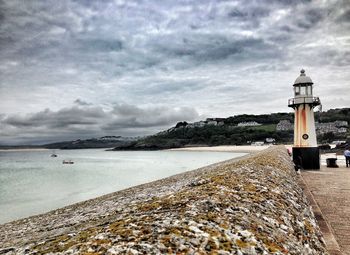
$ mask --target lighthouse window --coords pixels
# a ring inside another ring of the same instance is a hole
[[[300,93],[300,88],[301,87],[297,86],[295,88],[295,95],[299,95]]]
[[[301,95],[305,95],[306,93],[306,87],[300,87],[300,93]]]

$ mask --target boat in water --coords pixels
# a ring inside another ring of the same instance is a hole
[[[63,160],[62,163],[65,164],[73,164],[75,163],[71,160]]]
[[[58,156],[55,152],[55,150],[53,150],[51,155],[49,156],[52,157],[58,157]]]

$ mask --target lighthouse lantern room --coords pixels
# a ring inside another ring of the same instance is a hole
[[[315,107],[321,104],[319,98],[313,96],[313,83],[310,77],[306,76],[305,70],[301,70],[300,76],[295,81],[293,85],[294,89],[294,98],[288,100],[288,106],[293,108],[295,112],[294,121],[294,145],[292,150],[293,154],[293,160],[297,168],[302,169],[320,169],[320,162],[319,149],[317,145],[316,132],[315,128],[314,113],[313,111]]]

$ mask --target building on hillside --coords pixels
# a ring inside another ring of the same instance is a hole
[[[267,143],[271,143],[269,144],[274,143],[275,143],[276,140],[273,138],[266,138],[265,141]]]
[[[194,122],[193,125],[195,127],[203,127],[207,124],[206,123],[205,121],[201,121],[197,122]]]
[[[346,144],[346,141],[344,140],[335,140],[334,142],[333,140],[331,144],[333,145],[337,145],[335,146],[339,145]]]
[[[293,130],[293,124],[288,120],[281,120],[276,126],[276,130],[279,131],[288,131]]]
[[[320,123],[316,123],[316,132],[319,134],[331,133],[335,134],[339,134],[346,133],[347,131],[347,121],[333,121],[335,122]]]
[[[120,136],[105,136],[101,137],[97,140],[106,141],[112,141],[121,140],[122,137]]]
[[[333,122],[336,127],[348,127],[348,122],[346,121],[342,121],[338,120]]]
[[[206,121],[214,121],[221,122],[226,120],[226,118],[207,118]]]
[[[320,123],[316,122],[315,125],[317,134],[331,133],[338,134],[345,133],[347,132],[348,122],[346,121],[336,120],[338,121],[324,123]],[[293,130],[293,124],[288,120],[281,120],[276,126],[276,130],[279,131],[286,131]]]
[[[241,127],[246,127],[255,126],[259,126],[263,124],[258,123],[255,121],[250,121],[248,122],[242,122],[238,123],[238,125],[236,126]]]
[[[254,146],[263,146],[264,145],[264,141],[254,141],[256,142],[252,142],[251,145]]]
[[[217,121],[213,120],[207,120],[206,123],[208,125],[212,125],[216,126],[217,125]]]
[[[208,124],[214,124],[215,121],[216,123],[215,125],[221,126],[225,124],[224,121],[227,119],[225,118],[207,118],[206,121]]]

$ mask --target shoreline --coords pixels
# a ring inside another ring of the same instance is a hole
[[[51,152],[46,151],[20,152],[4,152],[4,162],[12,162],[13,159],[26,157],[25,161],[31,162],[33,166],[41,165],[47,170],[49,175],[54,172],[68,178],[69,172],[73,172],[77,176],[83,176],[81,182],[88,180],[87,184],[81,184],[79,188],[68,188],[73,195],[71,196],[65,191],[54,195],[55,199],[60,202],[52,202],[41,192],[36,195],[36,201],[45,201],[45,205],[33,207],[34,202],[29,198],[27,203],[19,202],[17,207],[11,205],[7,208],[4,204],[0,207],[3,211],[0,214],[0,224],[4,224],[9,222],[44,213],[101,196],[139,185],[169,177],[174,175],[208,166],[214,164],[241,157],[247,155],[245,153],[181,152],[159,151],[147,151],[121,152],[116,154],[98,149],[87,149],[89,150],[69,151],[56,151],[58,157],[54,158],[50,157]],[[108,166],[105,174],[111,178],[99,177],[98,181],[91,184],[87,178],[84,179],[85,173],[90,169],[93,176],[98,175],[98,169],[103,169]],[[140,174],[134,181],[132,174],[126,174],[123,176],[118,176],[112,169],[123,172],[122,168],[131,171],[142,172],[142,177]],[[132,158],[139,155],[142,155],[142,166],[136,162],[132,162]],[[62,161],[68,159],[73,160],[75,164],[71,166],[62,165]],[[61,185],[51,179],[47,178],[46,187],[48,187],[47,182],[54,187]],[[40,163],[34,162],[31,157],[27,157],[28,153],[40,158]],[[35,185],[28,185],[21,189],[30,192]],[[19,194],[11,197],[27,199],[28,198]],[[86,162],[94,162],[94,166],[86,165]],[[41,184],[31,180],[32,184],[40,185]],[[13,166],[13,169],[21,169],[23,166],[18,167]],[[164,158],[171,159],[168,164]],[[130,166],[124,166],[125,163],[119,164],[124,161]],[[110,181],[113,177],[116,181],[116,183]],[[93,186],[93,192],[88,186]],[[143,166],[146,161],[148,167]],[[9,157],[6,155],[14,155],[14,157]],[[158,167],[155,162],[160,162]],[[116,162],[116,158],[121,159]],[[11,186],[6,190],[11,190]],[[31,207],[34,209],[26,210]],[[131,160],[126,160],[126,157]],[[96,159],[101,158],[101,161]]]
[[[215,252],[248,253],[252,251],[277,252],[288,251],[292,254],[301,254],[308,250],[313,254],[327,254],[316,221],[297,181],[298,177],[295,172],[289,157],[282,146],[274,146],[268,149],[179,174],[173,176],[137,186],[65,207],[43,214],[7,223],[0,225],[0,253],[9,255],[16,254],[80,254],[84,253],[105,254],[126,254],[130,250],[144,254],[191,253],[198,251],[202,253]],[[307,250],[299,239],[307,240]]]
[[[189,185],[202,174],[207,174],[219,167],[223,167],[252,157],[255,153],[250,153],[245,155],[225,160],[160,179],[148,182],[89,199],[78,202],[46,212],[0,224],[0,240],[4,240],[0,245],[0,254],[6,246],[21,246],[36,239],[44,240],[47,236],[54,237],[64,232],[80,230],[99,222],[103,222],[106,217],[109,217],[122,210],[114,208],[118,207],[125,208],[132,204],[152,201],[155,197],[160,197],[175,193]]]
[[[252,153],[262,151],[274,145],[264,145],[260,146],[242,145],[237,146],[235,145],[221,145],[219,146],[209,146],[187,147],[175,148],[167,149],[163,149],[166,151],[194,151],[217,152],[227,152],[248,153]],[[59,149],[51,149],[45,148],[41,147],[43,148],[7,148],[9,149],[4,148],[0,148],[0,152],[12,152],[33,151],[40,151],[61,150]],[[107,148],[88,148],[72,149],[75,150],[98,149],[104,149],[107,151],[113,151],[113,148],[105,147]],[[150,151],[148,150],[139,150],[141,151]]]
[[[224,145],[222,146],[209,146],[191,147],[187,147],[168,149],[170,151],[197,151],[218,152],[228,152],[247,153],[252,153],[261,151],[275,145],[264,145],[260,146],[242,145],[238,146],[234,145]]]
[[[7,149],[0,149],[0,152],[14,152],[29,151],[48,151],[51,149],[43,148],[11,148]]]

